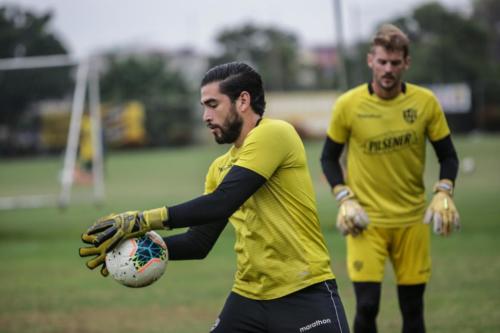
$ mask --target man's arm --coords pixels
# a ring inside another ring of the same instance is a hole
[[[436,141],[430,141],[433,147],[438,158],[440,165],[440,174],[439,179],[449,179],[454,183],[457,176],[459,165],[459,160],[450,135],[449,135],[444,138],[440,140]]]
[[[93,269],[102,264],[101,274],[108,275],[104,264],[106,253],[112,249],[123,239],[141,236],[148,231],[169,228],[176,228],[214,223],[218,221],[227,221],[232,214],[254,193],[266,182],[265,178],[257,173],[243,167],[233,166],[221,183],[214,192],[170,208],[164,207],[142,211],[130,211],[118,214],[111,214],[100,219],[81,236],[83,242],[92,246],[78,249],[81,257],[96,256],[87,262],[87,267]],[[215,242],[223,227],[219,226],[221,230],[216,229],[212,235],[205,239],[206,244],[196,253],[186,253],[184,248],[179,245],[179,252],[173,256],[188,257],[203,254],[211,242]],[[191,233],[181,237],[192,237]]]
[[[266,178],[251,170],[237,166],[233,166],[215,191],[211,193],[175,206],[168,207],[169,217],[165,224],[168,228],[176,228],[206,224],[215,221],[221,221],[226,220],[251,196],[266,182]]]
[[[321,156],[321,164],[323,172],[332,189],[338,184],[344,184],[344,179],[342,169],[340,163],[340,158],[344,145],[344,144],[335,142],[327,136],[323,148]]]
[[[426,211],[424,218],[424,223],[428,223],[433,222],[433,228],[435,233],[440,235],[447,236],[454,230],[460,230],[460,217],[452,198],[454,193],[454,184],[458,171],[459,161],[453,144],[450,135],[438,141],[431,141],[439,161],[440,165],[440,172],[439,181],[433,186],[434,195]]]
[[[163,238],[167,245],[169,256],[169,260],[179,260],[202,259],[206,257],[211,250],[220,235],[227,224],[227,220],[217,222],[193,227],[191,227],[184,233],[166,237]]]
[[[340,164],[340,159],[344,145],[334,141],[327,136],[323,149],[321,157],[321,163],[323,171],[332,189],[333,194],[339,205],[339,209],[337,217],[337,227],[345,237],[348,233],[355,237],[362,232],[368,226],[369,220],[365,212],[358,202],[354,194],[350,188],[344,184],[344,180],[342,168]]]

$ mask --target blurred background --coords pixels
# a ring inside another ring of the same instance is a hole
[[[257,3],[250,1],[239,2],[211,1],[201,5],[194,1],[184,1],[183,5],[151,0],[140,6],[133,1],[89,1],[81,2],[24,0],[12,3],[0,1],[1,15],[0,58],[12,58],[53,55],[66,55],[76,63],[91,59],[91,65],[99,74],[105,142],[111,148],[174,146],[196,143],[206,136],[199,134],[200,115],[198,103],[199,81],[206,70],[215,64],[237,60],[247,61],[262,73],[269,96],[269,114],[292,121],[305,135],[322,136],[337,94],[370,78],[366,63],[367,44],[376,27],[383,22],[395,23],[410,35],[411,41],[412,67],[407,76],[408,81],[431,86],[441,101],[454,132],[495,131],[500,130],[500,70],[499,3],[491,0],[472,0],[428,2],[417,0],[371,2],[367,1],[318,1],[313,4],[298,1]],[[8,156],[58,153],[65,147],[76,72],[75,66],[21,69],[0,67],[0,156]]]
[[[433,251],[436,270],[426,303],[431,332],[500,332],[498,279],[500,259],[495,237],[500,231],[500,175],[500,2],[496,0],[386,0],[250,1],[131,1],[0,0],[0,260],[0,332],[116,332],[128,329],[145,332],[187,332],[208,331],[231,286],[234,265],[232,229],[228,228],[207,261],[170,264],[167,278],[143,290],[128,290],[87,270],[77,254],[80,233],[99,216],[114,211],[149,208],[184,201],[202,193],[205,173],[211,161],[228,147],[216,145],[202,123],[199,102],[199,82],[208,68],[227,61],[246,61],[263,75],[268,103],[265,115],[290,121],[304,138],[317,193],[319,209],[349,318],[353,316],[353,295],[345,270],[343,239],[332,229],[336,210],[318,164],[321,146],[336,98],[344,91],[371,78],[365,61],[371,36],[381,23],[394,23],[410,35],[412,63],[405,80],[431,88],[440,100],[455,139],[461,163],[456,199],[465,225],[462,233],[444,241],[435,239]],[[400,323],[394,287],[390,284],[385,288],[380,323],[382,332],[398,332]],[[437,179],[437,161],[430,150],[425,182],[430,185]],[[392,281],[390,268],[386,278]]]

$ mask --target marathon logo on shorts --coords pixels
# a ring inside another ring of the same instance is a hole
[[[298,330],[301,332],[306,332],[310,330],[319,326],[321,326],[331,324],[331,319],[327,318],[326,319],[318,320],[312,323],[302,327]]]
[[[377,154],[386,153],[403,149],[411,146],[417,143],[417,137],[415,131],[400,131],[398,132],[391,132],[375,137],[369,139],[365,142],[364,147],[364,152],[368,154]]]

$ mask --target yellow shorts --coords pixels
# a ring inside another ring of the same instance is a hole
[[[355,237],[347,236],[347,259],[348,271],[350,278],[353,282],[382,282],[384,274],[384,270],[386,258],[390,259],[395,272],[397,283],[400,285],[408,285],[426,283],[430,280],[431,269],[430,246],[430,233],[429,226],[422,223],[418,223],[410,226],[393,228],[383,228],[370,225],[362,234]]]

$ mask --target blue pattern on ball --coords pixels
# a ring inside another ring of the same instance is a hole
[[[132,260],[136,269],[139,270],[148,264],[152,260],[157,259],[164,260],[166,257],[166,250],[161,246],[153,241],[148,235],[144,235],[144,236],[137,239],[137,248],[136,252],[132,258]]]

